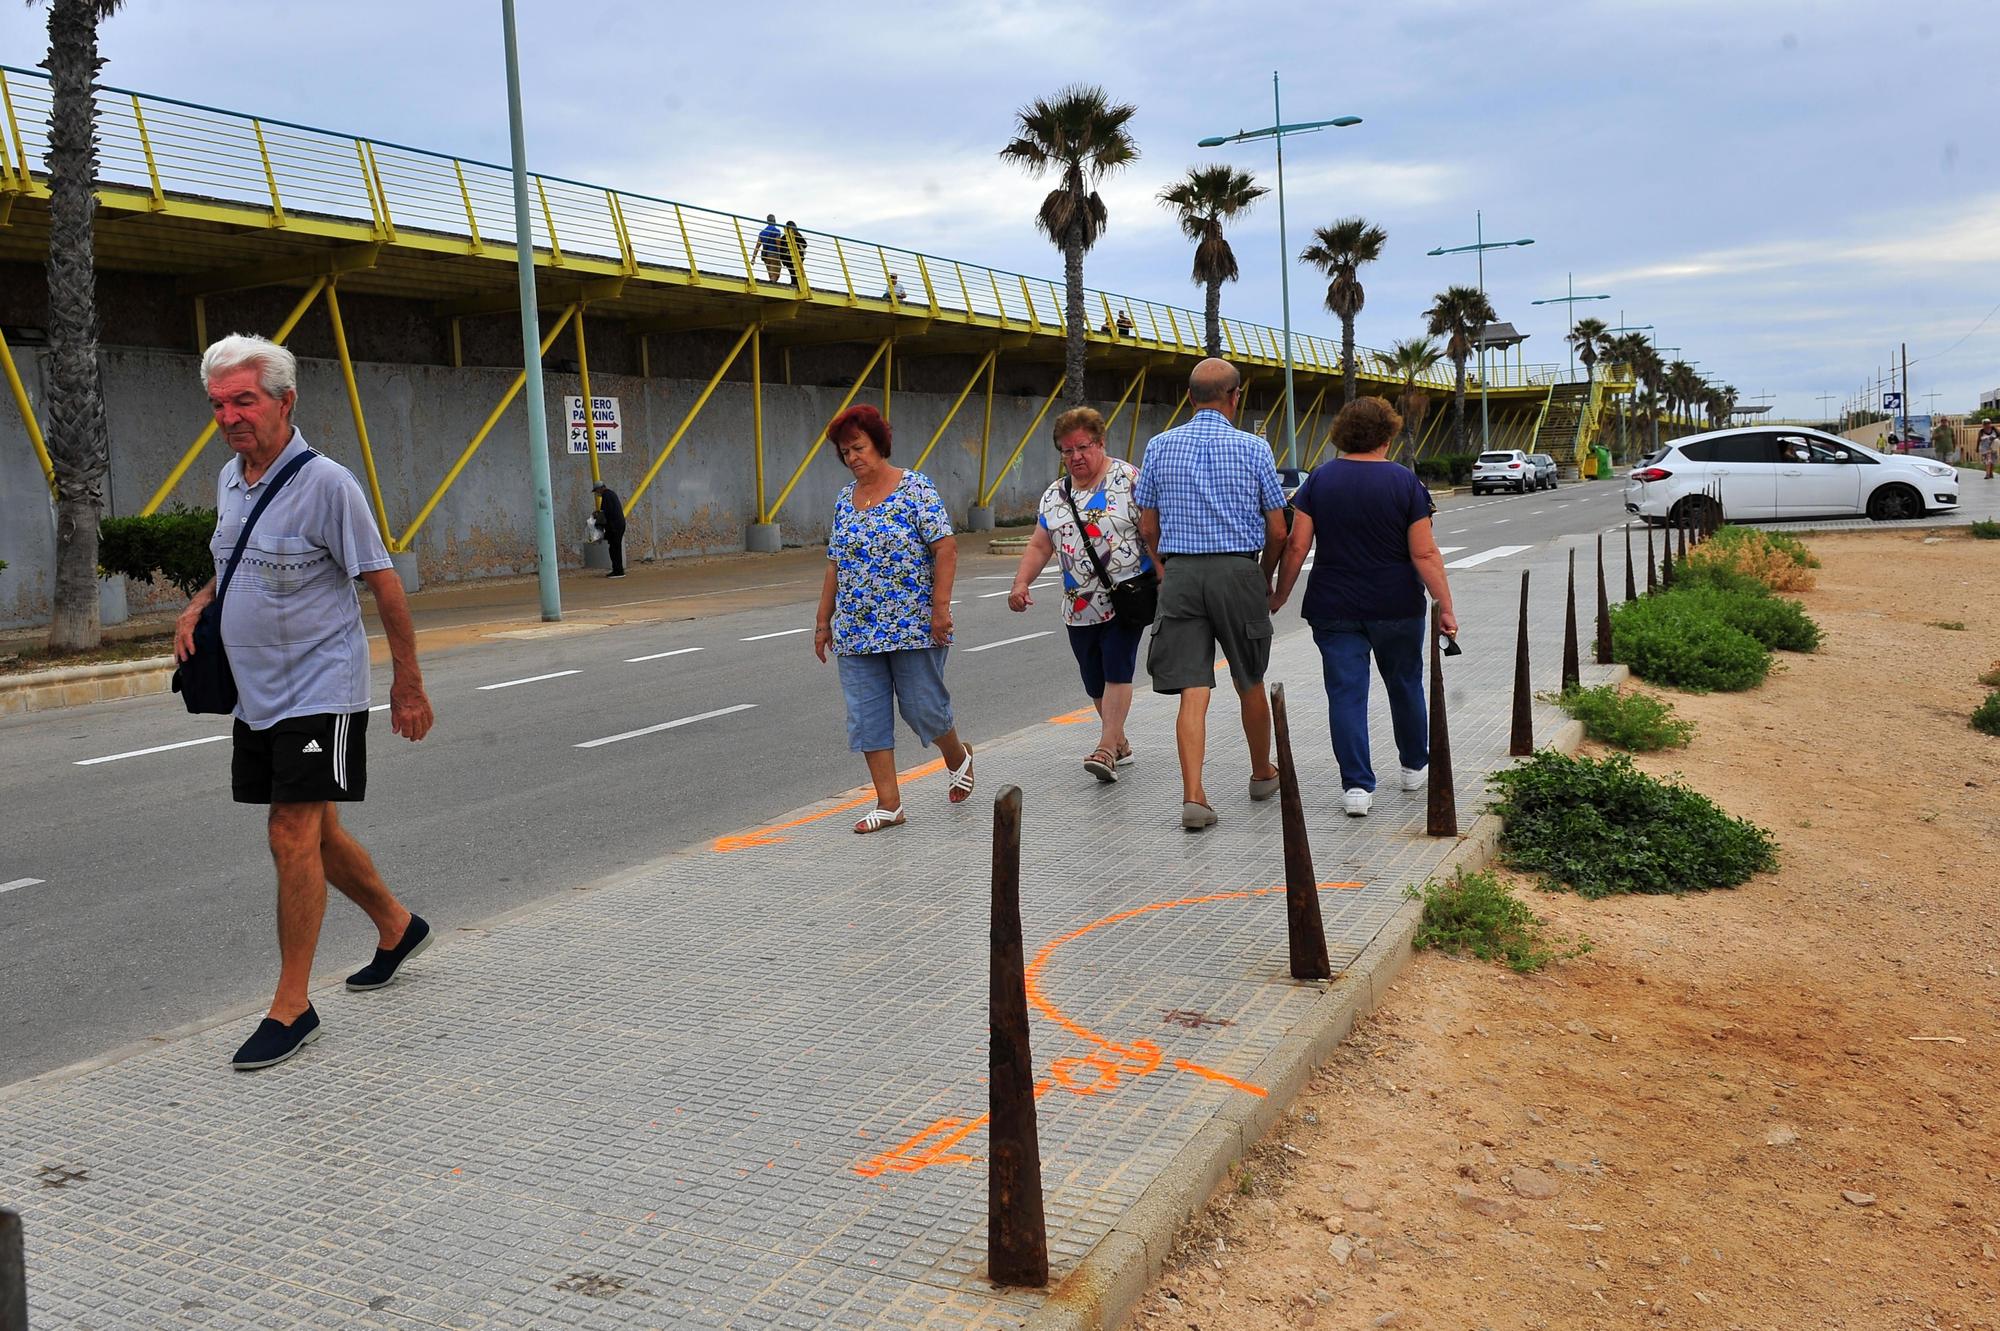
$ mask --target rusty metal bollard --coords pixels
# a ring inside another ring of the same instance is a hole
[[[28,1320],[23,1223],[19,1215],[11,1210],[0,1209],[0,1329],[7,1331],[26,1331]]]
[[[1660,586],[1664,589],[1672,588],[1674,581],[1673,552],[1673,527],[1670,523],[1663,533],[1660,578]]]
[[[1561,686],[1565,691],[1580,687],[1580,668],[1579,635],[1576,602],[1575,573],[1576,552],[1573,547],[1569,553],[1569,562],[1565,612],[1565,623],[1562,665]]]
[[[1596,630],[1595,655],[1596,664],[1611,665],[1611,636],[1610,611],[1603,556],[1603,538],[1601,533],[1597,537]]]
[[[1288,717],[1283,684],[1272,684],[1270,694],[1276,756],[1279,769],[1290,971],[1294,979],[1329,979],[1332,975],[1319,904],[1317,885],[1290,742]]]
[[[1020,905],[1020,845],[1022,797],[1018,786],[1007,786],[995,799],[990,930],[989,1069],[990,1134],[988,1218],[988,1263],[990,1280],[999,1285],[1041,1287],[1048,1283],[1048,1257],[1027,1004]]]
[[[1458,835],[1456,809],[1442,669],[1442,640],[1441,610],[1434,605],[1431,616],[1428,791],[1427,808],[1427,835],[1442,837]]]
[[[1525,568],[1522,572],[1517,641],[1517,647],[1512,706],[1509,755],[1517,757],[1530,755],[1534,749],[1532,713],[1532,683],[1530,671],[1530,645],[1528,621],[1530,574]]]
[[[1646,545],[1647,561],[1646,590],[1649,595],[1658,590],[1658,582],[1653,541],[1653,531],[1649,522],[1646,526]]]

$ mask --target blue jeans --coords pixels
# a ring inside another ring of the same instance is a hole
[[[1407,619],[1314,621],[1311,626],[1323,663],[1323,675],[1329,702],[1329,725],[1343,789],[1375,790],[1377,782],[1371,765],[1368,717],[1368,668],[1371,651],[1387,692],[1397,750],[1402,766],[1413,770],[1428,767],[1428,729],[1423,669],[1427,617],[1421,615]]]

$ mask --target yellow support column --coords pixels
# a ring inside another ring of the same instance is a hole
[[[170,495],[216,431],[218,425],[212,418],[139,513],[142,517],[153,514]],[[313,282],[270,340],[282,345],[330,280],[321,276]]]
[[[985,405],[979,456],[979,465],[976,495],[984,493],[987,476],[994,396],[997,373],[997,347],[987,362],[987,378],[985,392]]]
[[[761,390],[761,325],[753,324],[746,328],[687,412],[681,424],[662,447],[659,455],[626,501],[629,512],[656,477],[683,438],[747,343],[753,346],[752,359],[753,389]],[[761,441],[762,427],[761,391],[753,399],[753,419],[756,440]],[[762,470],[761,445],[757,448],[756,477],[761,504]]]
[[[997,356],[997,348],[988,353],[975,370],[922,451],[912,465],[913,469],[920,469],[931,454],[977,382],[987,371],[990,364]]]
[[[574,320],[574,334],[578,358],[587,447],[589,451],[591,476],[594,485],[602,480],[598,453],[595,440],[594,405],[590,383],[584,323],[585,305],[578,303]]]
[[[824,426],[775,501],[767,511],[760,514],[760,524],[767,525],[775,523],[777,515],[827,438]],[[832,415],[836,416],[848,406],[869,380],[876,365],[888,351],[890,340],[885,338],[877,347]]]
[[[51,457],[47,450],[45,439],[4,336],[0,333],[0,369],[4,374],[19,411],[24,426],[53,497],[57,492]]]
[[[883,406],[882,410],[885,421],[891,418],[893,388],[892,377],[895,354],[893,336],[888,342],[888,349],[883,358]]]
[[[387,521],[386,510],[349,349],[337,296],[337,284],[329,280],[325,293],[336,349],[379,528],[385,541],[389,539],[392,529]]]
[[[753,434],[755,501],[759,515],[763,512],[765,496],[765,459],[762,399],[761,324],[753,324],[749,330],[752,349],[753,415]],[[722,371],[718,371],[716,379],[711,381],[710,390],[719,381]]]
[[[1138,392],[1133,405],[1133,413],[1129,431],[1128,444],[1125,453],[1125,460],[1130,462],[1136,449],[1136,443],[1144,402],[1143,398],[1146,369],[1142,367]]]
[[[1028,441],[1038,429],[1049,410],[1060,395],[1066,384],[1066,376],[1060,376],[1054,388],[1016,446],[1008,461],[995,476],[990,487],[980,498],[980,507],[991,508],[992,501],[1004,479],[1024,450]]]

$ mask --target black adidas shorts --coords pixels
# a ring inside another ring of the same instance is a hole
[[[235,802],[254,804],[360,801],[366,796],[365,733],[369,712],[315,714],[284,719],[265,729],[253,729],[238,719],[233,728],[232,791]]]

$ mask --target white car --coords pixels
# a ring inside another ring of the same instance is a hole
[[[1510,490],[1524,494],[1540,487],[1536,466],[1522,450],[1494,450],[1480,453],[1471,472],[1470,481],[1474,495],[1483,495],[1489,490]]]
[[[1735,521],[1861,515],[1880,521],[1919,518],[1932,511],[1955,509],[1959,501],[1959,478],[1953,467],[1919,457],[1888,455],[1821,431],[1804,428],[1751,427],[1715,431],[1680,439],[1634,468],[1623,493],[1627,511],[1655,523],[1692,517],[1712,494],[1719,496],[1724,520]]]

